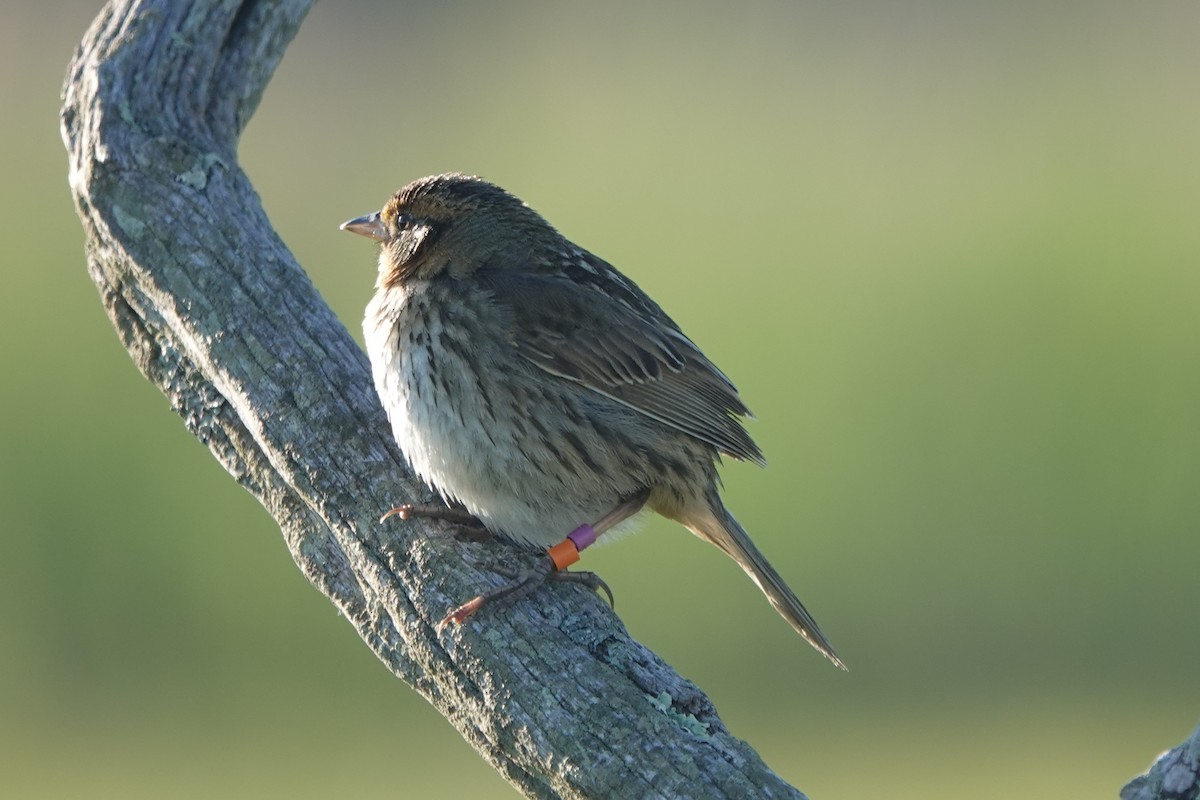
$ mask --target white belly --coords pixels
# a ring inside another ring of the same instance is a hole
[[[397,297],[391,293],[371,300],[364,329],[376,387],[390,421],[394,437],[417,475],[449,501],[457,501],[491,529],[523,542],[545,547],[556,543],[580,524],[594,522],[618,501],[608,487],[588,483],[577,471],[561,467],[561,455],[531,428],[524,410],[513,397],[483,397],[472,367],[458,352],[473,358],[487,358],[486,348],[496,343],[457,341],[458,347],[445,347],[446,332],[438,323],[404,316],[403,333],[407,346],[401,345],[401,326],[390,324],[372,328],[377,304]],[[413,345],[415,341],[442,343],[434,348]],[[493,352],[492,358],[510,357],[506,353]]]

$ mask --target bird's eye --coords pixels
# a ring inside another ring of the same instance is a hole
[[[411,224],[412,220],[411,216],[406,213],[401,213],[396,216],[395,223],[397,229],[403,231]]]

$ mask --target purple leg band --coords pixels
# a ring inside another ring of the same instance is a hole
[[[580,526],[567,535],[575,544],[578,551],[582,551],[596,541],[597,535],[594,529],[591,525],[585,524]]]

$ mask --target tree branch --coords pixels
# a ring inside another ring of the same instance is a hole
[[[378,524],[380,513],[395,502],[432,500],[405,469],[373,391],[364,354],[329,310],[272,228],[236,158],[236,142],[311,0],[247,2],[110,2],[88,31],[69,68],[60,124],[70,157],[70,183],[85,231],[88,265],[110,319],[141,373],[163,392],[189,428],[278,521],[292,556],[309,580],[335,603],[385,665],[432,703],[499,772],[529,797],[679,796],[696,797],[801,797],[766,767],[751,747],[729,735],[707,697],[631,637],[603,602],[580,587],[556,586],[476,623],[438,633],[434,625],[449,607],[500,579],[494,567],[531,556],[497,543],[469,545],[419,523]]]
[[[1160,756],[1147,772],[1133,780],[1123,788],[1120,794],[1121,800],[1197,800],[1200,796],[1200,727],[1199,725],[1185,742]]]

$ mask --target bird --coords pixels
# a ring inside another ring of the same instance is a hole
[[[550,576],[578,558],[578,550],[646,508],[678,522],[734,559],[758,586],[779,614],[817,650],[842,670],[845,665],[806,608],[721,501],[717,465],[723,456],[765,466],[765,458],[741,422],[750,412],[733,384],[644,291],[612,265],[564,237],[541,215],[505,189],[474,175],[447,173],[415,180],[397,191],[380,210],[342,223],[342,229],[379,242],[376,289],[366,308],[363,329],[375,387],[397,443],[415,473],[443,498],[495,533],[526,547],[549,548],[550,559],[532,575],[459,607],[442,621],[462,622],[487,601]],[[402,507],[403,517],[420,509]]]

